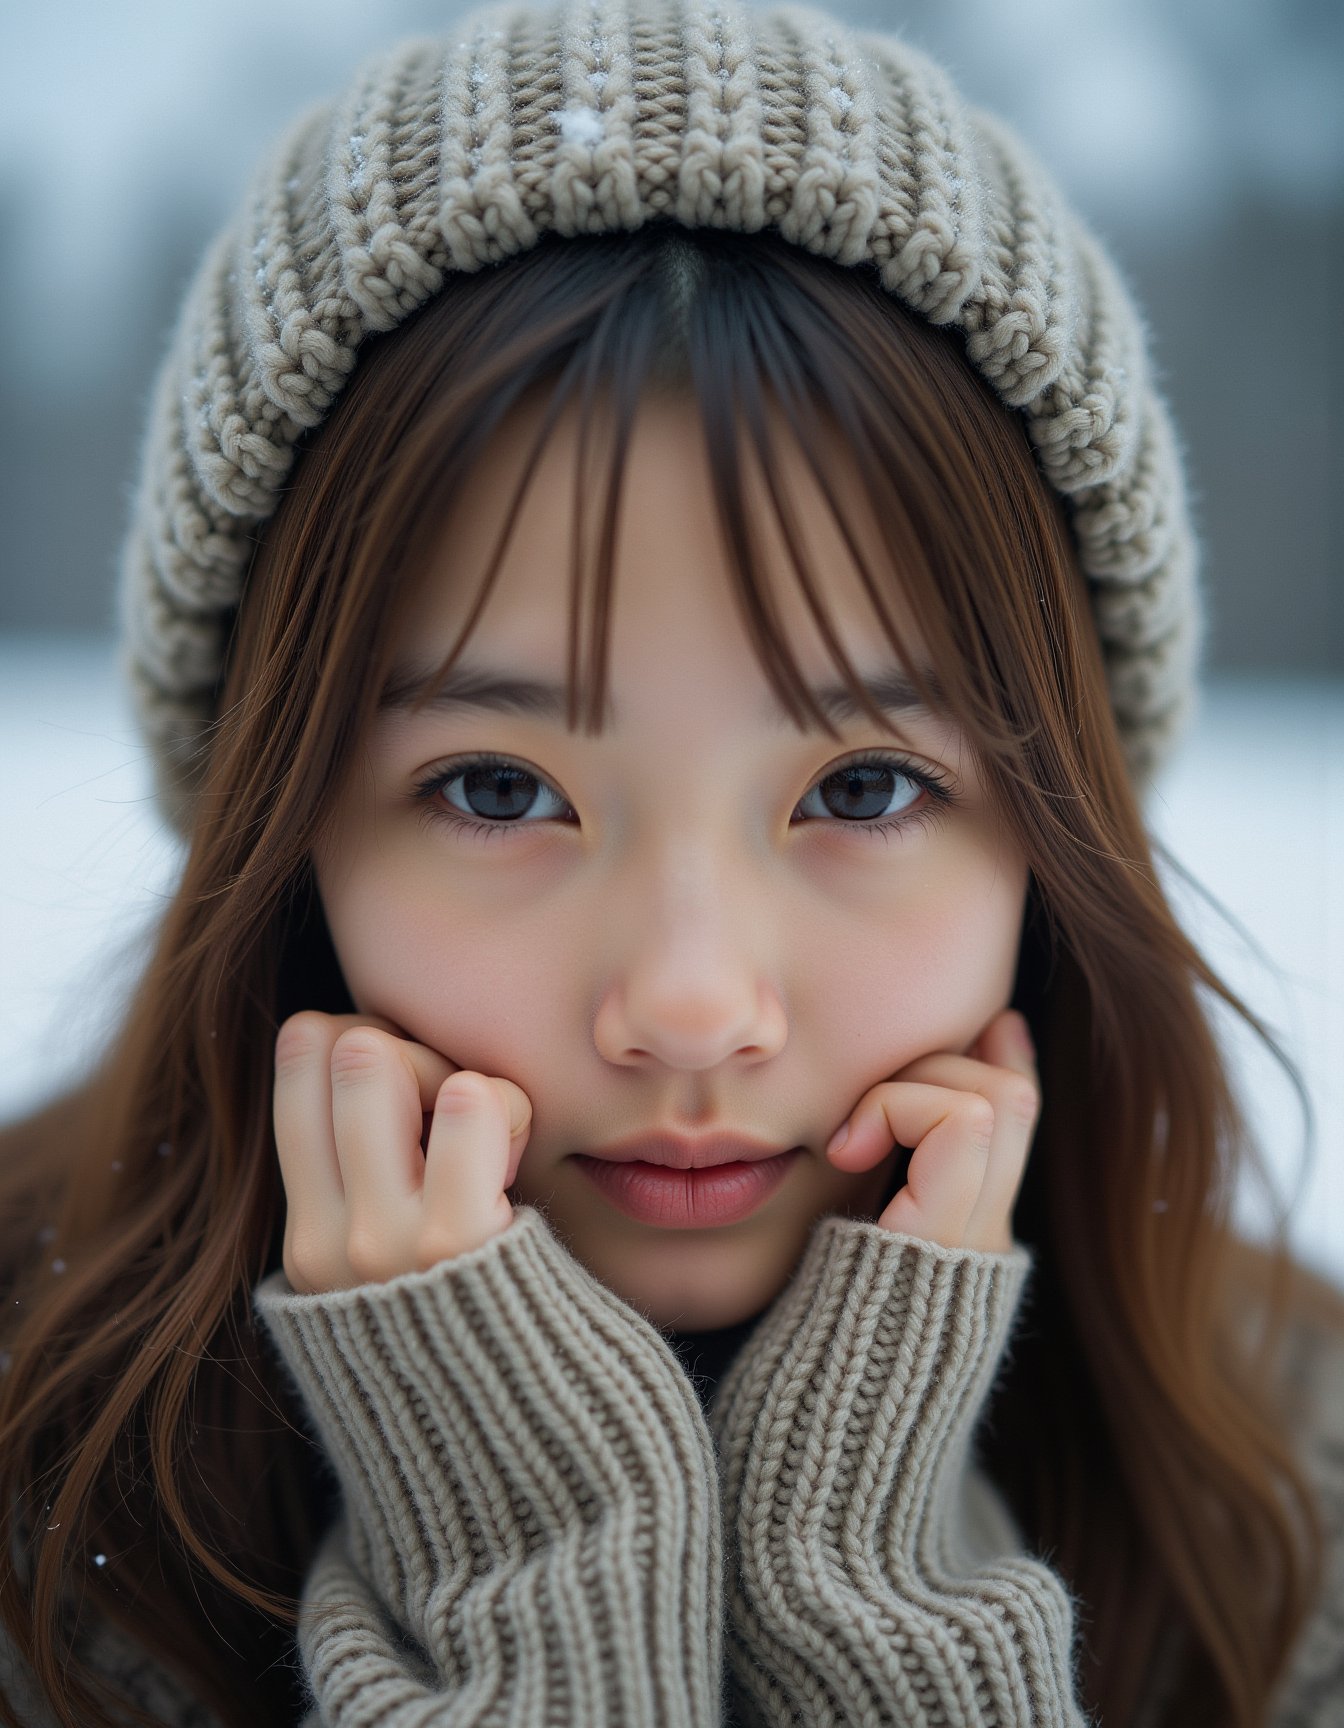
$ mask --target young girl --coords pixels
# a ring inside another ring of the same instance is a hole
[[[183,876],[124,1026],[95,1074],[4,1140],[0,1413],[5,1721],[12,1724],[948,1724],[1326,1728],[1344,1708],[1344,1295],[1232,1232],[1229,1204],[1249,1145],[1206,1013],[1217,995],[1266,1035],[1177,928],[1158,881],[1140,799],[1188,709],[1198,635],[1194,558],[1177,449],[1124,287],[1026,151],[905,45],[800,7],[754,11],[725,0],[579,0],[484,11],[366,65],[343,98],[298,120],[201,266],[159,374],[124,563],[127,658],[166,810],[190,843]]]

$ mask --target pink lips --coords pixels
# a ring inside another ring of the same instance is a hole
[[[683,1170],[698,1169],[735,1162],[755,1163],[775,1157],[786,1149],[745,1135],[723,1132],[694,1136],[658,1130],[634,1135],[595,1150],[592,1155],[601,1160],[621,1163],[636,1161]]]
[[[625,1156],[623,1160],[610,1155],[620,1148],[611,1148],[605,1158],[574,1154],[574,1162],[612,1205],[633,1219],[665,1228],[689,1229],[728,1225],[746,1218],[777,1190],[803,1148],[770,1154],[756,1143],[736,1141],[750,1147],[752,1156],[696,1165],[687,1160],[678,1167]],[[686,1159],[686,1142],[677,1145],[664,1136],[661,1150],[672,1146],[675,1155]],[[652,1146],[651,1137],[641,1143]]]

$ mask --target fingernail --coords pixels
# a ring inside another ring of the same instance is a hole
[[[847,1141],[851,1125],[846,1121],[829,1141],[825,1149],[827,1156],[831,1155],[840,1149]]]

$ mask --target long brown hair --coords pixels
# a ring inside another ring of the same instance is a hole
[[[280,1264],[284,1199],[271,1133],[272,1046],[279,1021],[297,1008],[349,1009],[308,863],[381,685],[391,606],[498,423],[528,390],[547,393],[537,451],[566,402],[615,405],[617,430],[587,629],[595,680],[579,689],[582,584],[571,576],[570,726],[600,727],[621,458],[638,401],[650,388],[688,389],[699,404],[736,591],[767,678],[795,719],[812,705],[774,618],[741,490],[740,439],[746,426],[819,623],[825,618],[773,467],[766,407],[780,410],[834,505],[818,421],[841,432],[891,556],[865,579],[881,616],[896,580],[1032,873],[1016,996],[1038,1042],[1044,1106],[1013,1225],[1037,1263],[987,1429],[984,1461],[1034,1551],[1059,1571],[1081,1603],[1083,1705],[1128,1723],[1164,1652],[1175,1664],[1163,1724],[1263,1728],[1269,1696],[1322,1585],[1323,1526],[1291,1444],[1296,1410],[1281,1371],[1285,1322],[1310,1298],[1328,1325],[1344,1331],[1344,1297],[1292,1262],[1283,1226],[1267,1251],[1238,1241],[1228,1210],[1244,1162],[1265,1174],[1226,1079],[1206,1008],[1217,997],[1278,1047],[1180,931],[1163,893],[1106,694],[1105,670],[1063,505],[1039,475],[1021,417],[1003,406],[963,358],[959,338],[906,313],[869,272],[820,260],[772,235],[690,231],[660,221],[634,233],[553,240],[448,285],[396,331],[370,339],[334,411],[300,448],[290,490],[258,539],[233,636],[183,874],[120,1032],[88,1081],[0,1138],[0,1257],[7,1296],[0,1321],[0,1547],[26,1557],[0,1591],[5,1626],[65,1725],[112,1728],[96,1670],[65,1658],[77,1611],[122,1628],[231,1726],[291,1728],[302,1684],[293,1649],[296,1593],[333,1506],[334,1476],[305,1434],[303,1412],[250,1315],[253,1284]],[[504,536],[462,639],[489,592]]]

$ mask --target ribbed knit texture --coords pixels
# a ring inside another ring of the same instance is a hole
[[[227,638],[258,527],[277,509],[300,437],[331,411],[369,334],[394,329],[458,271],[472,272],[531,247],[545,232],[573,235],[633,229],[655,219],[753,232],[768,227],[801,248],[845,265],[874,264],[886,289],[917,313],[965,332],[969,360],[1025,420],[1045,477],[1066,500],[1100,634],[1115,712],[1133,773],[1144,781],[1169,748],[1190,709],[1201,630],[1195,551],[1175,434],[1149,366],[1141,318],[1108,258],[1025,146],[1000,123],[967,107],[937,65],[893,36],[854,29],[810,6],[752,9],[734,0],[566,0],[556,5],[486,7],[464,16],[446,39],[414,39],[366,62],[339,98],[306,111],[261,163],[238,213],[208,246],[155,381],[121,567],[124,655],[141,724],[154,752],[161,804],[179,828],[188,826]]]
[[[732,1673],[753,1707],[743,1722],[810,1724],[899,1723],[904,1728],[983,1728],[1006,1723],[1075,1728],[1086,1720],[1074,1702],[1072,1605],[1066,1588],[1043,1564],[1019,1555],[976,1556],[959,1499],[968,1479],[972,1434],[1002,1360],[1031,1261],[1024,1248],[1000,1255],[948,1250],[861,1220],[824,1218],[762,1337],[729,1369],[715,1402],[712,1423],[725,1459]]]
[[[666,1728],[690,1722],[785,1728],[1049,1727],[1086,1722],[1071,1684],[1079,1617],[1061,1579],[1026,1549],[1006,1506],[977,1462],[975,1436],[1008,1356],[1030,1257],[944,1249],[857,1219],[823,1218],[794,1273],[710,1396],[708,1421],[664,1337],[571,1258],[535,1209],[520,1209],[509,1229],[469,1255],[391,1281],[328,1294],[294,1295],[281,1273],[258,1285],[255,1304],[297,1385],[342,1488],[342,1509],[305,1580],[297,1648],[314,1697],[301,1728],[510,1723],[511,1728]],[[1337,1339],[1301,1337],[1294,1381],[1305,1390],[1301,1456],[1324,1500],[1330,1548],[1325,1592],[1304,1633],[1266,1728],[1339,1728],[1344,1690],[1344,1350]],[[101,1623],[81,1639],[81,1654],[175,1728],[218,1728],[175,1678]],[[49,1711],[27,1690],[24,1728],[53,1728]],[[323,1626],[314,1610],[335,1601],[350,1607]],[[0,1636],[0,1676],[15,1684],[11,1656]],[[1151,1704],[1128,1728],[1152,1728]]]
[[[281,1272],[261,1285],[256,1304],[309,1402],[314,1422],[343,1486],[346,1509],[311,1570],[298,1642],[323,1719],[356,1725],[568,1723],[708,1728],[721,1720],[721,1529],[714,1450],[698,1401],[665,1339],[568,1255],[533,1209],[523,1208],[501,1238],[428,1272],[326,1296],[294,1295]],[[311,1610],[348,1599],[348,1613],[323,1626]],[[407,1664],[402,1632],[410,1633],[420,1659]]]

